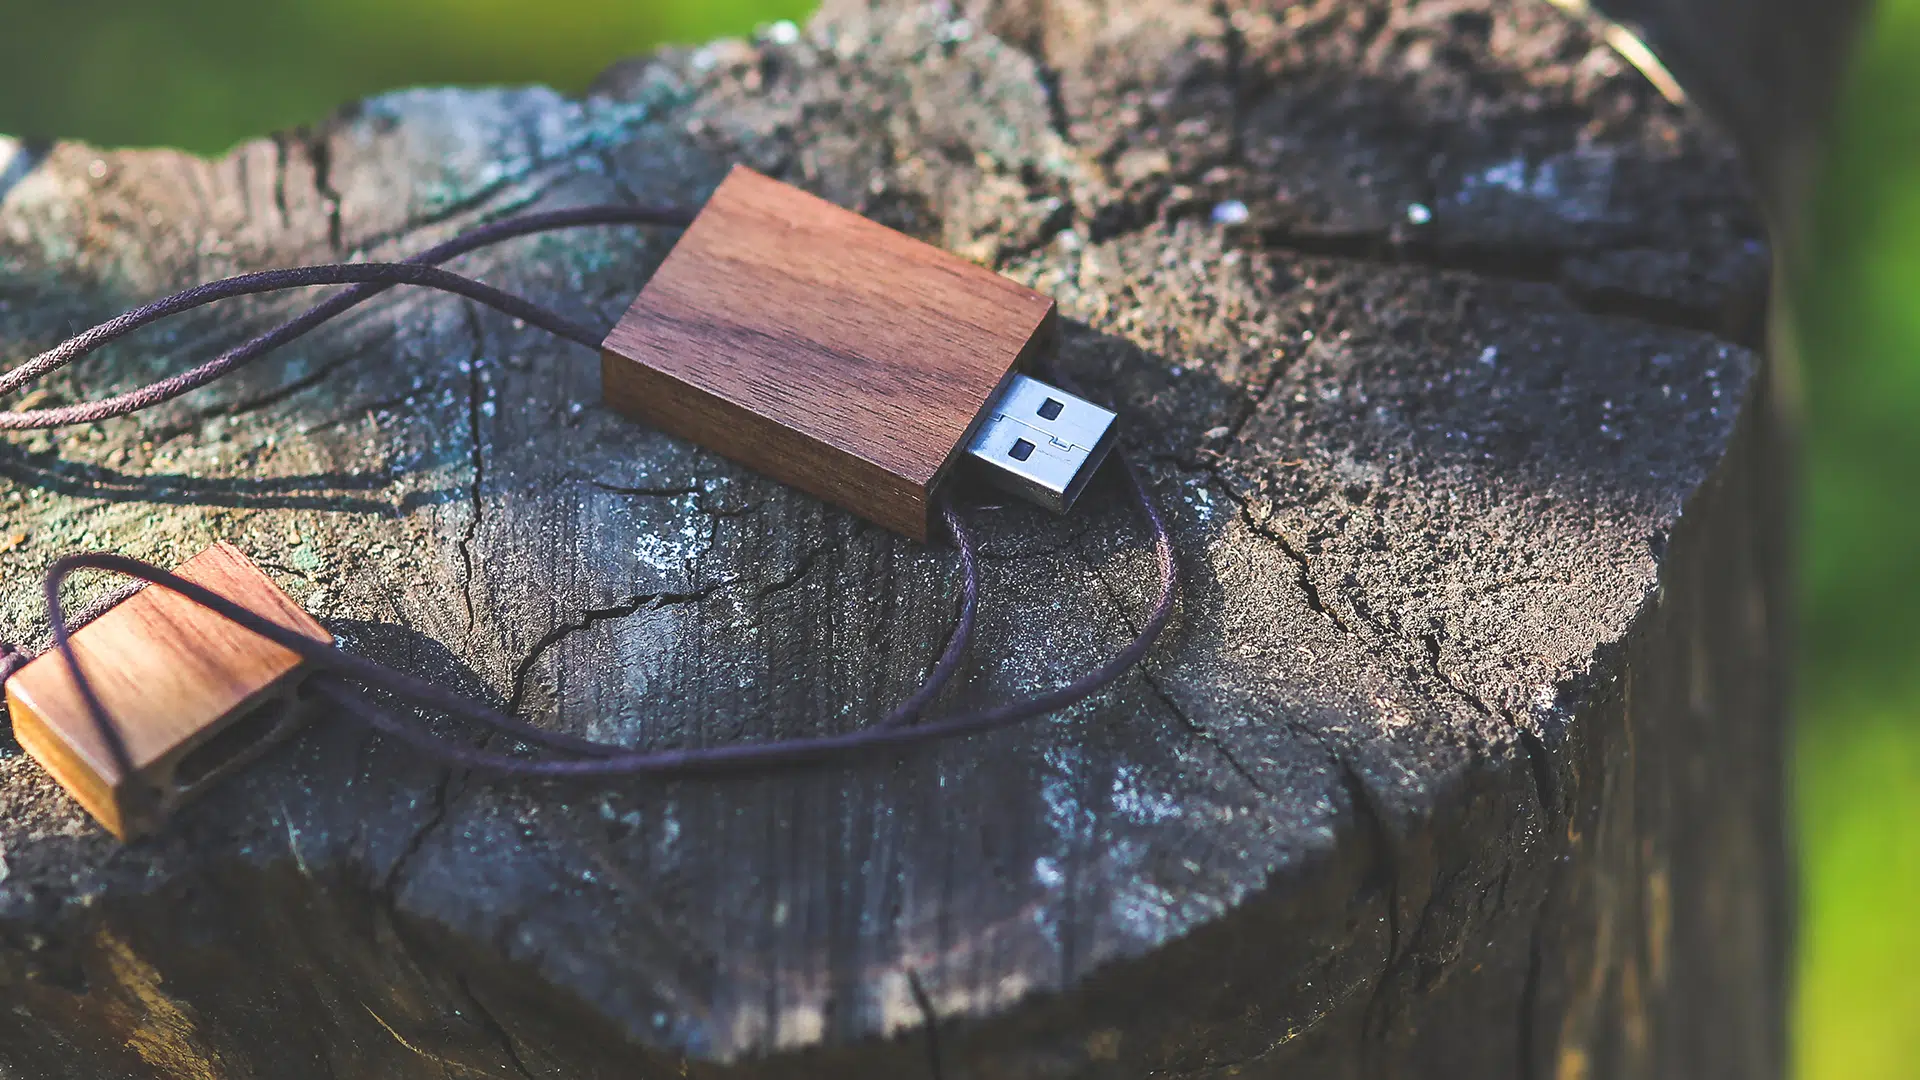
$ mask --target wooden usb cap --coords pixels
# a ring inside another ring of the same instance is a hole
[[[235,625],[162,587],[146,587],[118,604],[71,636],[81,666],[124,740],[136,772],[120,775],[61,656],[52,650],[35,659],[6,682],[7,701],[16,740],[108,830],[125,841],[152,832],[174,809],[292,732],[301,718],[291,696],[305,669],[298,655]],[[236,548],[219,542],[180,566],[175,573],[285,626],[327,643],[332,637]]]
[[[921,541],[928,538],[933,494],[1016,371],[1052,335],[1054,301],[988,270],[748,169],[736,166],[711,198],[603,344],[603,393],[609,406]]]

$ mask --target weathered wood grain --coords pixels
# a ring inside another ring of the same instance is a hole
[[[0,762],[0,1063],[18,1075],[763,1077],[1768,1076],[1781,1069],[1787,896],[1780,812],[1785,624],[1773,424],[1755,354],[1767,261],[1730,152],[1560,11],[1502,0],[1313,0],[1283,8],[1182,0],[1035,0],[943,6],[833,2],[803,33],[668,52],[614,69],[583,102],[540,91],[406,92],[214,161],[63,145],[32,155],[0,202],[0,335],[17,356],[161,289],[244,267],[406,251],[512,209],[628,197],[698,200],[738,161],[1004,272],[1059,302],[1062,367],[1122,418],[1175,527],[1189,584],[1179,621],[1146,667],[1097,701],[1019,729],[885,762],[716,782],[579,787],[480,783],[324,719],[146,842],[120,849],[20,755]],[[219,537],[236,542],[351,647],[491,697],[567,730],[644,745],[701,744],[866,723],[917,682],[952,618],[953,560],[604,410],[595,356],[442,297],[396,292],[226,384],[136,420],[0,444],[0,508],[29,538],[0,558],[0,626],[32,640],[39,568],[74,546],[111,546],[167,564]],[[974,511],[987,550],[980,649],[950,703],[971,706],[1054,683],[1106,653],[1141,616],[1151,565],[1124,502],[1097,488],[1063,521],[1012,505]],[[512,243],[460,267],[611,327],[671,238],[609,231]],[[127,385],[262,327],[294,303],[237,303],[121,346],[55,387],[60,396]]]

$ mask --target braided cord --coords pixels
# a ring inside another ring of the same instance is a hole
[[[111,757],[125,776],[134,771],[124,738],[83,670],[71,641],[72,632],[124,594],[69,621],[59,596],[62,583],[77,570],[99,570],[165,589],[295,653],[313,669],[307,689],[373,729],[442,764],[509,777],[655,776],[798,765],[984,732],[1074,705],[1106,688],[1144,657],[1171,618],[1178,596],[1178,576],[1169,528],[1136,468],[1122,458],[1120,464],[1151,529],[1161,588],[1146,623],[1130,642],[1100,666],[1053,690],[978,711],[922,720],[958,670],[974,630],[978,591],[977,547],[960,514],[944,496],[939,508],[961,559],[960,611],[946,645],[918,689],[875,724],[843,733],[695,748],[642,751],[543,729],[480,702],[286,627],[169,571],[116,553],[66,555],[50,567],[43,585],[53,640]],[[529,215],[483,226],[402,262],[332,264],[248,273],[204,284],[146,304],[76,336],[0,376],[0,395],[12,394],[125,335],[161,319],[232,297],[327,285],[352,285],[286,322],[190,370],[105,399],[46,409],[0,413],[0,430],[51,429],[127,415],[204,386],[396,285],[422,286],[460,295],[597,351],[604,336],[550,309],[436,265],[490,243],[557,229],[596,225],[687,225],[693,214],[673,208],[598,206]],[[417,723],[405,722],[369,698],[362,688],[486,727],[567,757],[531,760],[440,738]],[[16,646],[0,641],[0,687],[31,658]]]

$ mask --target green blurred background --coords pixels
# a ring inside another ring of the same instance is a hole
[[[1816,242],[1794,301],[1807,342],[1808,376],[1804,701],[1796,777],[1804,886],[1797,1047],[1803,1080],[1920,1079],[1920,850],[1920,569],[1912,545],[1920,530],[1920,324],[1920,0],[1883,0],[1847,94],[1840,138],[1815,212]],[[344,0],[268,3],[189,0],[0,0],[0,131],[27,136],[80,138],[104,144],[171,144],[213,154],[248,136],[311,121],[343,101],[404,84],[539,81],[578,92],[606,65],[657,43],[742,33],[761,22],[805,16],[812,0],[709,0],[678,4],[639,0]]]

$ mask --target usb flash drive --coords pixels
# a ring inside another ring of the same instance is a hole
[[[1116,416],[1098,406],[1020,373],[1056,333],[1052,299],[950,254],[743,167],[733,169],[603,343],[603,390],[609,407],[692,441],[918,540],[929,537],[934,492],[961,460],[971,461],[992,483],[1058,512],[1068,510],[1113,443]]]

